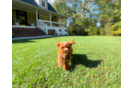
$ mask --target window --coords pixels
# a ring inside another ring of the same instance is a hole
[[[43,0],[42,2],[42,6],[45,6],[45,2]]]

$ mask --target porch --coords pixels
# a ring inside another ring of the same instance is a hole
[[[15,29],[19,29],[17,30],[22,29],[29,29],[29,30],[33,29],[37,29],[37,28],[41,30],[47,35],[52,35],[59,36],[64,35],[62,36],[69,35],[68,32],[68,31],[67,27],[58,26],[54,24],[52,24],[52,23],[56,23],[60,25],[60,24],[64,24],[63,23],[53,22],[51,23],[49,24],[53,26],[49,26],[48,23],[42,23],[45,22],[44,20],[42,20],[38,19],[37,22],[37,26],[33,24],[34,25],[28,26],[30,25],[22,25],[18,24],[16,25],[12,25],[12,31]],[[46,21],[47,22],[48,22],[50,21]]]
[[[16,29],[16,27],[19,31],[19,28],[29,29],[34,28],[32,29],[37,28],[41,30],[47,35],[56,35],[54,36],[68,35],[67,22],[66,23],[64,22],[68,19],[64,16],[51,11],[45,10],[45,9],[34,6],[21,1],[13,0],[12,3],[12,19],[13,17],[12,25],[12,29]],[[53,31],[53,33],[50,32]]]

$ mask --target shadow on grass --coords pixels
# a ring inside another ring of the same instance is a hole
[[[38,38],[26,39],[14,40],[12,40],[12,43],[25,43],[32,42],[36,42],[32,40],[41,39],[45,39],[54,38],[52,37],[46,37],[44,38]]]
[[[69,37],[67,36],[54,36],[52,37],[46,37],[38,38],[26,39],[13,40],[12,39],[12,43],[26,43],[31,42],[36,42],[31,40],[42,39],[47,39],[54,38],[58,37],[56,38],[60,37],[58,38],[63,37]]]
[[[31,41],[31,39],[26,39],[24,40],[12,40],[12,43],[26,43],[30,42],[34,42],[36,41]]]
[[[85,66],[85,67],[89,67],[90,68],[94,67],[94,68],[98,66],[99,63],[100,65],[102,60],[89,60],[86,55],[87,54],[73,54],[71,58],[71,65],[69,67],[69,71],[72,71],[70,72],[74,71],[76,66],[81,64]]]
[[[77,36],[81,37],[86,36],[88,37],[90,35],[72,35],[68,36],[58,36],[48,37],[38,38],[26,39],[14,40],[12,40],[12,43],[23,43],[32,42],[36,42],[31,40],[42,39],[46,39],[55,38],[58,37],[56,38],[60,37],[58,38],[64,37],[62,38],[68,37],[72,37],[73,38],[75,36],[79,37]]]

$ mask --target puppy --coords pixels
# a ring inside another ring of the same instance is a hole
[[[63,43],[56,42],[56,46],[57,45],[59,50],[58,53],[58,67],[59,67],[63,66],[63,70],[68,70],[69,61],[72,54],[73,50],[71,46],[73,44],[75,44],[74,39],[74,37],[71,42],[61,42]],[[65,60],[64,62],[62,61]]]

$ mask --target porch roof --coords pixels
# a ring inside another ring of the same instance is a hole
[[[38,4],[33,0],[19,0],[33,5],[38,6]]]
[[[65,16],[52,11],[44,9],[34,5],[30,4],[27,3],[19,0],[12,0],[12,7],[14,8],[18,8],[18,9],[30,12],[36,13],[36,9],[39,11],[37,12],[44,15],[48,15],[48,17],[51,12],[51,16],[56,16],[62,18],[68,18]]]
[[[35,0],[19,0],[33,5],[34,5],[38,7],[39,7],[37,3],[36,4]],[[48,6],[48,10],[52,11],[56,13],[57,13],[49,3],[47,1]]]

